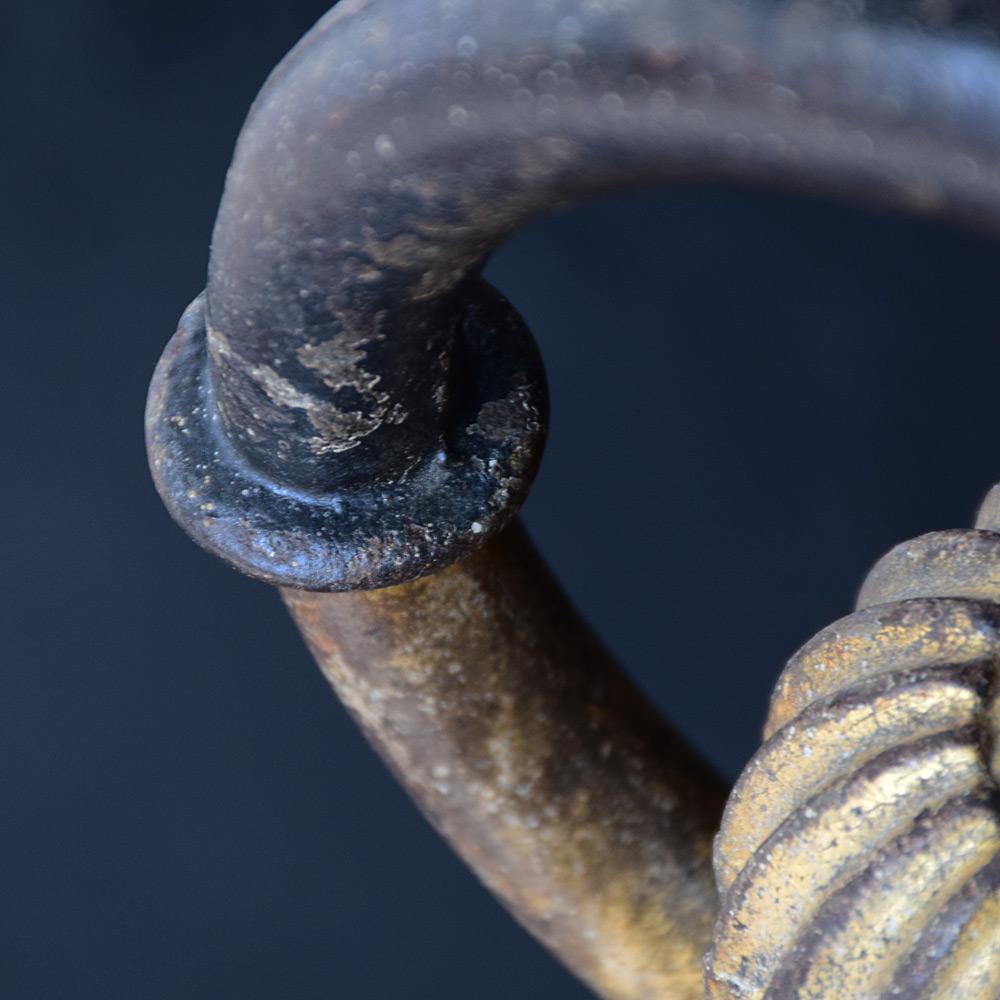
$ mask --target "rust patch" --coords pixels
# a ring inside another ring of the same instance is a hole
[[[710,871],[710,845],[724,794],[718,781],[645,702],[572,611],[518,527],[512,527],[480,551],[439,574],[411,584],[363,594],[322,595],[286,590],[282,594],[326,676],[376,747],[438,829],[515,916],[601,994],[616,1000],[701,1000],[701,957],[708,943],[716,902]]]

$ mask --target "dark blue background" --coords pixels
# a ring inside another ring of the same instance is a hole
[[[0,13],[3,208],[2,327],[3,693],[0,726],[0,992],[7,1000],[98,998],[583,998],[587,993],[517,928],[434,836],[369,751],[313,667],[272,590],[240,578],[198,551],[168,520],[147,478],[141,432],[144,393],[152,367],[182,308],[203,286],[207,241],[230,150],[243,115],[268,69],[325,8],[324,0],[6,0]],[[578,605],[671,718],[731,777],[754,748],[769,688],[784,659],[817,628],[846,612],[866,567],[890,544],[926,530],[965,525],[999,471],[996,246],[981,236],[833,205],[712,188],[611,198],[532,225],[500,251],[487,272],[527,315],[548,360],[554,409],[550,451],[524,516]]]

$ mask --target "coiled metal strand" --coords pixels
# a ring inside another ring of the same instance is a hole
[[[1000,995],[1000,779],[998,678],[1000,670],[1000,506],[995,490],[983,507],[975,529],[932,532],[894,548],[875,565],[861,589],[856,612],[820,632],[790,660],[773,694],[764,744],[745,769],[732,794],[715,847],[715,868],[722,904],[707,968],[707,996],[753,1000],[875,998],[994,1000]]]

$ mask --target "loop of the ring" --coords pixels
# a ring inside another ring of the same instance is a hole
[[[207,376],[204,302],[201,296],[186,311],[154,374],[147,407],[147,442],[155,483],[173,517],[200,545],[248,575],[278,585],[325,591],[365,589],[401,583],[444,567],[499,530],[517,512],[538,467],[547,429],[547,395],[543,367],[533,339],[512,306],[483,281],[468,306],[460,335],[460,389],[447,430],[432,452],[395,480],[334,494],[306,495],[257,476],[223,439]]]

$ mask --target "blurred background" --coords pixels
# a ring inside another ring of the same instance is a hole
[[[0,778],[6,804],[0,826],[0,992],[7,1000],[423,998],[583,998],[589,994],[519,930],[425,825],[328,691],[271,589],[243,579],[199,551],[168,519],[148,480],[142,438],[143,400],[151,370],[183,307],[203,287],[209,234],[234,138],[266,72],[325,9],[327,0],[5,0],[0,18],[3,119],[0,299],[3,345],[4,542]],[[498,252],[487,274],[521,309],[543,348],[551,382],[554,415],[547,459],[524,513],[528,527],[580,609],[675,724],[731,779],[755,748],[769,689],[786,658],[817,629],[847,612],[865,570],[889,545],[931,529],[965,526],[1000,470],[997,442],[1000,290],[996,245],[976,234],[821,202],[708,187],[607,198],[534,223]]]

